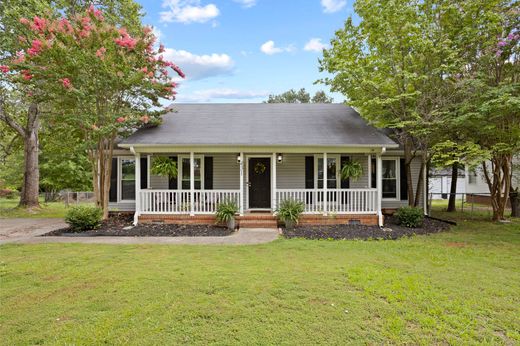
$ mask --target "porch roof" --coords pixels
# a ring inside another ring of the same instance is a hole
[[[227,146],[318,146],[397,147],[396,143],[383,133],[366,123],[354,109],[342,104],[175,104],[174,111],[164,115],[162,125],[152,128],[142,128],[119,144],[121,147],[170,145],[175,146],[199,146],[204,145]]]

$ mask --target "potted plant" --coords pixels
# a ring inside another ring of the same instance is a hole
[[[292,229],[298,222],[300,216],[304,210],[304,205],[302,202],[291,199],[288,199],[281,201],[278,207],[277,212],[279,219],[284,222],[286,229]]]
[[[158,156],[153,158],[153,161],[151,167],[151,173],[155,175],[164,176],[171,178],[177,177],[178,171],[177,166],[177,162],[168,157],[164,156]]]
[[[341,169],[341,178],[343,179],[347,179],[352,178],[350,179],[356,180],[360,178],[363,174],[363,169],[361,163],[360,163],[356,161],[348,161],[343,164],[343,165]]]
[[[221,203],[217,206],[216,217],[217,221],[220,222],[226,223],[228,229],[233,230],[235,229],[235,216],[238,212],[238,208],[237,204],[233,201],[226,201]]]

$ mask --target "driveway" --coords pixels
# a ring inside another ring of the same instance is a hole
[[[0,219],[0,244],[8,242],[17,241],[39,236],[56,229],[67,227],[67,225],[63,219],[57,218],[15,218],[13,219]]]
[[[88,237],[78,236],[55,236],[41,237],[41,235],[56,229],[62,228],[67,226],[62,219],[0,219],[0,244],[11,243],[23,243],[27,244],[46,243],[79,243],[102,244],[161,244],[224,245],[242,245],[268,243],[278,238],[279,232],[277,229],[265,229],[243,228],[229,236],[217,237],[137,237],[107,236]]]

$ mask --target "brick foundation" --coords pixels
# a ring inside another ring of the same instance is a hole
[[[305,214],[300,217],[299,224],[322,225],[347,224],[357,222],[364,225],[378,225],[378,215],[329,215],[329,216],[309,214]],[[216,219],[214,215],[197,215],[193,216],[187,215],[166,215],[144,214],[139,216],[139,223],[150,223],[154,222],[172,224],[216,224]],[[276,217],[271,214],[265,213],[253,213],[237,217],[237,224],[239,227],[258,228],[270,228],[277,227],[278,222]]]

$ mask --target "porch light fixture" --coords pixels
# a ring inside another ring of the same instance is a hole
[[[282,163],[283,159],[283,155],[280,153],[278,154],[277,155],[277,161],[278,163]]]
[[[236,159],[238,164],[242,163],[241,162],[241,155],[239,154],[238,153]]]

